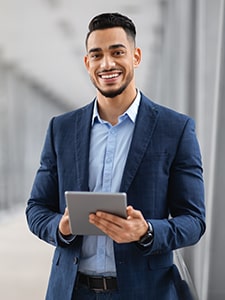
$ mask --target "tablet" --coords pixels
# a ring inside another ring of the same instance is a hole
[[[65,194],[66,201],[69,213],[69,219],[71,231],[74,235],[104,235],[104,233],[94,225],[89,222],[89,214],[98,211],[103,211],[111,213],[119,216],[125,218],[127,217],[126,209],[127,205],[127,200],[126,193],[114,193],[92,192],[86,192],[66,191]]]

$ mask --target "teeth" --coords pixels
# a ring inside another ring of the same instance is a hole
[[[119,76],[119,74],[113,74],[109,75],[102,75],[101,77],[104,79],[109,79],[114,78]]]

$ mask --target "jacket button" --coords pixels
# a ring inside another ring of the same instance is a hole
[[[74,257],[73,265],[74,263],[75,265],[78,264],[78,257]]]

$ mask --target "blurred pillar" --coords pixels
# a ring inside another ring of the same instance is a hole
[[[68,109],[67,105],[57,99],[46,91],[32,80],[25,77],[17,70],[16,66],[9,64],[0,57],[0,211],[16,210],[18,205],[25,205],[28,198],[35,173],[39,165],[39,158],[45,134],[50,118],[57,114],[64,112]]]
[[[209,265],[205,267],[205,272],[208,276],[205,277],[205,290],[207,290],[207,295],[205,299],[221,300],[225,298],[225,285],[224,287],[225,269],[224,253],[225,245],[225,233],[224,235],[225,220],[224,216],[225,208],[224,193],[225,195],[225,161],[224,157],[225,149],[225,135],[224,131],[225,125],[225,46],[225,1],[223,0],[220,3],[220,12],[218,15],[219,25],[218,29],[219,35],[218,49],[214,61],[216,65],[215,90],[214,100],[212,104],[213,122],[211,123],[213,135],[211,141],[211,161],[209,179],[208,207],[209,211],[207,215],[208,217],[209,229],[207,243],[206,245],[209,249],[207,259],[209,259]]]
[[[223,131],[225,127],[225,89],[225,77],[224,73],[225,67],[224,57],[225,53],[225,43],[224,0],[191,0],[187,1],[171,0],[161,0],[161,15],[162,37],[160,56],[158,63],[157,76],[155,80],[156,89],[154,89],[153,98],[165,105],[192,116],[196,122],[196,128],[202,152],[206,195],[207,221],[207,231],[202,240],[196,245],[183,250],[183,255],[198,291],[199,296],[201,300],[220,300],[225,299],[225,287],[223,282],[225,275],[225,263],[223,257],[223,250],[225,246],[225,236],[223,230],[225,226],[225,219],[223,215],[225,203],[224,199],[225,189],[224,181],[225,175],[225,162],[223,156],[225,152],[225,136]]]

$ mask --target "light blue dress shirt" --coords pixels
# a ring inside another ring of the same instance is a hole
[[[113,126],[109,123],[101,119],[98,113],[97,104],[97,100],[95,102],[92,121],[92,125],[90,145],[89,170],[89,187],[90,191],[99,192],[119,192],[122,177],[130,145],[132,139],[135,121],[137,114],[140,101],[140,92],[138,92],[135,100],[125,113],[119,117],[117,124]],[[109,236],[84,236],[79,267],[80,272],[91,275],[95,275],[116,276],[116,269],[114,257],[113,240],[108,237]]]

